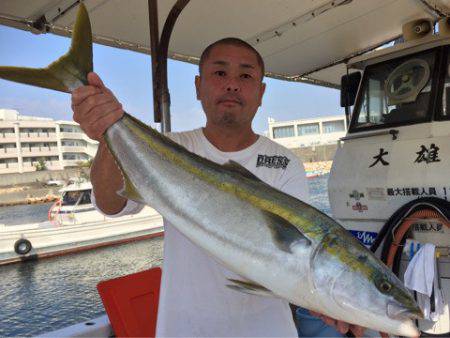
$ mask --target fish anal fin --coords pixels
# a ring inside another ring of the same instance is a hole
[[[248,178],[253,180],[262,182],[259,178],[247,169],[238,163],[232,160],[231,160],[221,166],[229,170],[240,174]]]
[[[274,294],[268,289],[256,283],[247,281],[243,281],[235,279],[226,279],[232,283],[233,284],[228,284],[227,287],[233,290],[253,295],[269,297],[275,297],[275,294]]]
[[[288,221],[281,217],[275,214],[266,211],[266,215],[269,220],[267,224],[270,229],[276,246],[285,252],[292,253],[292,246],[295,245],[310,246],[311,242],[299,229]]]

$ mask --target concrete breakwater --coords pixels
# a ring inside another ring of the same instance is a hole
[[[38,183],[28,185],[24,185],[8,187],[4,187],[0,188],[0,206],[8,206],[24,204],[49,203],[47,202],[56,201],[59,197],[59,192],[58,194],[59,187],[46,187]]]
[[[319,162],[308,162],[304,163],[305,171],[306,171],[306,175],[310,177],[314,176],[318,176],[322,175],[327,174],[331,171],[332,161],[321,161]]]
[[[44,183],[50,180],[57,180],[68,181],[72,177],[83,177],[81,176],[89,177],[89,168],[67,168],[63,170],[48,170],[29,172],[23,173],[1,174],[0,177],[0,188],[5,187],[17,186],[42,182]]]
[[[46,182],[53,180],[61,181],[66,184],[71,180],[83,177],[89,177],[89,168],[66,168],[68,169],[57,171],[48,170],[24,173],[4,174],[0,175],[0,206],[7,206],[25,204],[47,203],[58,199],[60,195],[59,190],[62,186],[47,186]]]

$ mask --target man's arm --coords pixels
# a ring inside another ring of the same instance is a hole
[[[115,193],[122,188],[123,184],[122,174],[115,161],[108,149],[104,141],[100,141],[98,150],[91,168],[90,177],[95,195],[96,206],[107,215],[111,215],[119,213],[125,206],[128,200],[120,196]]]
[[[99,141],[99,147],[92,166],[90,175],[97,207],[106,214],[110,215],[117,214],[125,207],[127,200],[116,193],[122,186],[122,175],[112,155],[107,148],[103,135],[108,128],[123,116],[124,112],[121,105],[110,90],[106,88],[96,73],[89,73],[88,76],[89,85],[80,87],[73,91],[72,98],[73,119],[80,124],[81,129],[92,139]]]

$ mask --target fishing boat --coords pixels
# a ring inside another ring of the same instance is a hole
[[[428,334],[449,334],[450,326],[448,307],[450,284],[447,280],[450,276],[450,207],[447,175],[450,169],[449,149],[450,131],[450,75],[449,68],[450,25],[447,17],[440,19],[437,24],[427,18],[413,20],[403,24],[403,39],[390,47],[350,59],[347,64],[348,75],[343,76],[341,104],[346,107],[354,106],[347,135],[341,139],[334,160],[328,184],[330,202],[333,216],[337,219],[364,244],[378,253],[382,260],[400,276],[404,274],[407,266],[418,249],[427,243],[434,244],[436,259],[428,263],[437,265],[438,291],[443,293],[445,305],[437,320],[419,320],[419,329]]]
[[[345,108],[349,127],[347,134],[340,142],[329,178],[329,193],[333,216],[365,245],[370,246],[400,277],[414,250],[406,250],[418,243],[432,243],[438,247],[437,266],[446,309],[436,322],[420,321],[419,327],[424,334],[449,335],[450,263],[449,255],[450,241],[448,223],[450,188],[448,184],[450,127],[448,106],[450,102],[448,54],[450,42],[449,24],[450,8],[445,0],[380,0],[376,1],[340,0],[300,1],[247,0],[239,2],[196,0],[135,1],[132,6],[114,1],[89,0],[84,2],[93,17],[93,42],[153,55],[152,62],[155,113],[154,120],[161,123],[161,132],[170,131],[170,114],[167,84],[167,57],[196,64],[203,48],[211,42],[226,36],[240,36],[259,50],[265,59],[267,76],[282,80],[313,84],[341,90],[341,107]],[[0,23],[36,33],[49,33],[70,36],[77,1],[16,1],[4,1],[0,6]],[[111,335],[110,320],[117,336],[120,324],[133,326],[138,331],[131,331],[135,336],[147,334],[148,327],[139,331],[138,321],[126,320],[107,306],[109,318],[105,317],[49,334],[49,336]],[[149,291],[152,295],[159,290],[155,287]]]
[[[147,207],[137,214],[117,217],[107,217],[96,210],[91,202],[91,196],[92,186],[90,182],[84,181],[77,181],[60,189],[61,198],[50,207],[47,221],[38,223],[17,225],[0,224],[0,265],[8,264],[28,260],[37,259],[82,251],[104,246],[151,238],[163,235],[162,217],[154,209]]]

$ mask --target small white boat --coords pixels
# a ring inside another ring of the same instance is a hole
[[[107,217],[96,210],[90,201],[92,186],[90,182],[77,182],[60,189],[61,197],[50,209],[48,215],[49,221],[40,223],[17,225],[11,226],[0,224],[0,265],[33,259],[59,255],[81,251],[103,246],[150,238],[163,235],[163,224],[161,215],[151,208],[146,206],[139,214],[116,217]]]

